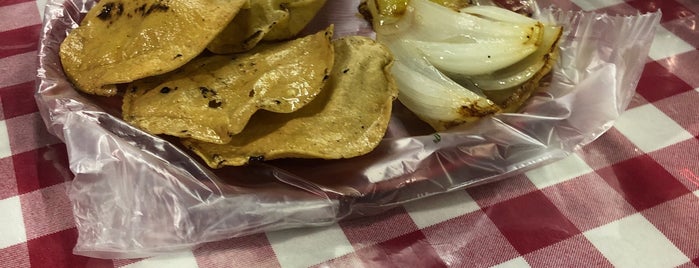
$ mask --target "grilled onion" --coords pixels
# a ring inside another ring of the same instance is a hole
[[[487,115],[516,109],[513,104],[521,105],[538,87],[539,80],[550,70],[557,57],[557,45],[562,29],[502,8],[491,6],[469,6],[458,9],[447,7],[429,0],[368,0],[366,5],[372,16],[372,23],[377,34],[377,39],[389,47],[396,59],[392,72],[399,86],[399,100],[419,117],[437,130],[442,130],[458,124],[473,122]],[[488,96],[499,96],[496,100]],[[514,96],[502,96],[510,93]]]

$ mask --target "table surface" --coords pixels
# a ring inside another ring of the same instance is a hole
[[[546,0],[539,3],[569,9],[625,14],[662,10],[663,15],[635,96],[629,108],[606,134],[566,159],[506,180],[413,202],[374,217],[343,221],[329,227],[278,231],[209,243],[190,251],[137,260],[104,260],[72,255],[77,236],[70,203],[66,195],[67,178],[71,178],[65,145],[46,131],[34,101],[37,50],[44,0],[1,0],[0,6],[0,173],[0,267],[205,267],[224,267],[387,266],[391,267],[488,266],[516,267],[561,266],[697,267],[699,263],[699,103],[699,32],[697,28],[699,2],[695,0],[624,1],[620,0]]]

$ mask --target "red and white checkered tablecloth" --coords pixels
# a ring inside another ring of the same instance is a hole
[[[548,267],[610,266],[631,267],[697,267],[699,263],[699,62],[698,0],[555,0],[539,1],[540,5],[553,4],[561,8],[622,14],[662,10],[663,15],[635,96],[630,107],[606,134],[566,159],[503,181],[413,202],[375,217],[346,221],[324,228],[276,231],[206,244],[194,250],[140,260],[112,260],[94,259],[71,254],[77,235],[66,187],[72,175],[69,169],[65,145],[46,131],[34,100],[38,43],[44,0],[0,0],[0,267],[279,267],[334,266],[429,267],[453,266]]]

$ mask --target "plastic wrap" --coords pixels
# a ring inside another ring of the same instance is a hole
[[[643,68],[660,14],[656,13],[624,17],[578,12],[564,12],[548,8],[540,10],[532,4],[536,17],[562,25],[565,30],[560,46],[561,54],[550,81],[541,92],[532,97],[521,113],[497,115],[485,118],[473,126],[435,133],[397,102],[386,136],[376,149],[365,156],[340,160],[317,160],[285,159],[215,170],[208,169],[196,157],[181,149],[177,143],[145,133],[119,120],[119,99],[86,96],[78,93],[64,77],[58,55],[59,45],[69,31],[75,27],[94,2],[50,0],[47,6],[39,53],[39,85],[36,98],[48,130],[66,142],[71,170],[75,176],[67,193],[72,203],[79,236],[74,254],[104,258],[128,258],[145,257],[192,247],[202,243],[267,231],[297,227],[329,225],[345,218],[376,214],[408,201],[506,178],[564,157],[603,134],[630,102]],[[335,22],[337,37],[351,34],[372,35],[369,25],[355,14],[359,0],[347,1],[329,1],[308,30],[320,28]]]

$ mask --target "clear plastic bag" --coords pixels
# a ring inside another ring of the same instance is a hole
[[[408,201],[502,179],[562,158],[603,134],[626,107],[630,101],[642,71],[661,13],[621,17],[580,12],[564,12],[553,9],[540,9],[523,1],[521,7],[531,7],[537,17],[562,25],[565,30],[561,45],[561,55],[549,84],[530,100],[521,113],[497,115],[483,119],[474,126],[435,133],[397,102],[386,137],[372,153],[356,158],[330,161],[293,159],[278,160],[211,171],[175,143],[142,132],[119,119],[118,101],[81,95],[67,81],[61,69],[58,51],[60,43],[71,29],[75,27],[94,2],[52,0],[47,4],[39,54],[39,86],[36,97],[43,118],[49,130],[67,143],[71,171],[75,174],[68,193],[73,206],[79,237],[73,253],[100,258],[130,258],[145,257],[192,247],[202,243],[267,231],[297,227],[330,225],[341,219],[376,214]],[[308,30],[335,23],[337,37],[351,34],[372,35],[369,25],[356,15],[357,0],[349,1],[330,1]]]

